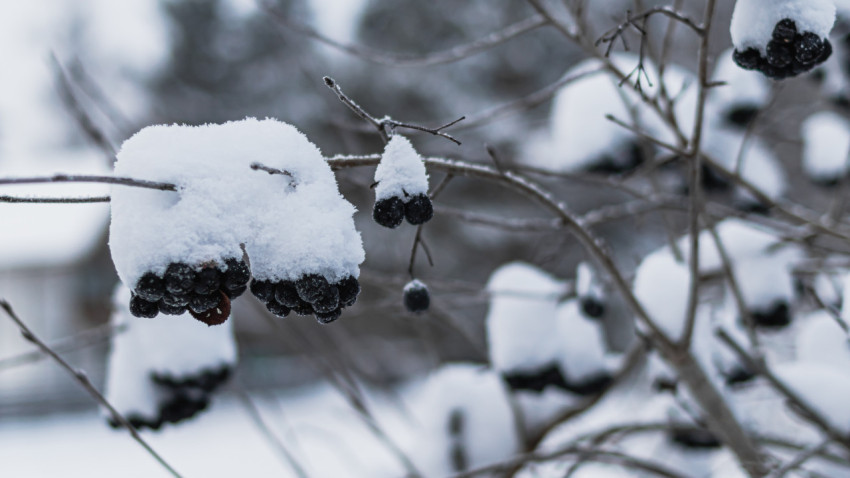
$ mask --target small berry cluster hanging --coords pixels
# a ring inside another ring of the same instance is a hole
[[[404,220],[413,225],[422,225],[433,217],[433,206],[428,193],[428,176],[422,159],[407,139],[397,134],[391,138],[386,147],[375,173],[375,186],[376,200],[373,210],[373,218],[379,225],[389,228],[395,228],[401,225]]]
[[[741,67],[748,70],[756,70],[773,79],[783,79],[804,73],[827,60],[832,53],[832,46],[827,38],[821,38],[813,32],[799,32],[794,20],[787,18],[780,21],[774,28],[771,40],[766,44],[766,54],[762,55],[759,49],[751,47],[743,51],[735,50],[734,57],[735,62]]]

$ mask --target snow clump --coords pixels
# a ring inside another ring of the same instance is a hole
[[[407,138],[397,135],[391,138],[387,145],[375,173],[375,188],[376,200],[373,211],[373,218],[380,225],[390,228],[399,227],[405,218],[412,225],[422,225],[433,217],[433,206],[428,194],[428,178],[424,162]]]

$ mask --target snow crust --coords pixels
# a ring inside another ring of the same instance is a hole
[[[691,280],[690,273],[686,265],[679,263],[667,250],[659,250],[647,256],[638,267],[633,287],[634,294],[649,316],[662,330],[665,334],[674,339],[679,337],[683,331],[686,316],[689,291]]]
[[[508,392],[500,377],[492,371],[475,364],[455,363],[445,365],[430,375],[421,388],[417,390],[410,408],[414,420],[418,426],[414,438],[414,449],[409,453],[425,476],[450,476],[459,471],[452,464],[452,447],[461,450],[467,461],[467,470],[503,461],[519,452],[520,447],[517,424],[508,397]],[[452,414],[458,426],[454,435],[451,429]]]
[[[153,126],[145,128],[124,143],[115,166],[116,176],[177,184],[177,192],[118,186],[112,187],[112,220],[110,228],[110,248],[119,276],[126,285],[133,286],[147,270],[161,275],[172,261],[196,264],[243,256],[239,244],[245,244],[254,277],[263,280],[293,280],[304,274],[318,273],[333,282],[348,276],[357,277],[364,254],[361,240],[352,219],[355,208],[339,194],[334,175],[317,148],[293,126],[271,119],[259,120],[249,118],[241,121],[200,126]],[[250,169],[254,162],[289,173],[271,174]]]
[[[764,57],[768,43],[772,38],[773,30],[778,22],[787,18],[794,20],[799,32],[812,32],[825,39],[831,30],[835,21],[836,13],[836,7],[832,0],[737,0],[732,18],[730,28],[733,43],[738,50],[743,51],[749,48],[757,48]]]
[[[848,168],[848,154],[850,154],[850,123],[843,117],[833,112],[823,111],[810,116],[802,123],[801,133],[803,144],[803,168],[806,174],[813,180],[821,182],[835,181],[846,175]]]
[[[204,371],[215,371],[224,367],[233,368],[237,359],[231,320],[218,327],[209,327],[195,320],[187,313],[180,317],[160,317],[156,320],[135,318],[129,313],[130,290],[120,284],[113,297],[114,312],[111,320],[115,327],[125,329],[113,338],[108,361],[106,385],[106,397],[123,415],[140,417],[154,423],[159,415],[159,406],[169,398],[170,391],[153,380],[153,375],[170,377],[178,382],[199,377]]]
[[[416,151],[408,139],[400,135],[394,135],[386,146],[380,162],[376,169],[374,179],[377,184],[375,187],[376,201],[395,196],[405,200],[406,197],[418,194],[428,194],[428,177],[424,163],[421,157]]]
[[[486,319],[487,335],[491,364],[498,372],[533,371],[539,367],[554,362],[558,356],[561,345],[558,340],[557,335],[552,333],[556,326],[557,305],[559,296],[566,290],[564,284],[543,271],[529,264],[515,262],[501,266],[492,273],[486,287],[491,296],[488,314]]]

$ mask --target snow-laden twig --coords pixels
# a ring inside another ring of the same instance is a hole
[[[20,203],[43,204],[78,204],[99,203],[110,202],[110,196],[79,197],[24,197],[4,195],[0,195],[0,203]]]
[[[138,432],[109,402],[94,386],[83,371],[73,367],[44,342],[35,335],[17,315],[7,301],[0,299],[0,306],[20,331],[24,338],[39,348],[59,365],[78,383],[85,389],[94,400],[109,411],[112,419],[126,429],[135,441],[141,445],[154,459],[174,477],[181,478],[180,474],[170,465],[144,440]]]
[[[173,184],[144,180],[129,178],[109,176],[80,175],[56,174],[52,176],[34,177],[22,177],[0,178],[0,185],[40,184],[45,183],[102,183],[145,188],[166,191],[177,191],[177,186]]]

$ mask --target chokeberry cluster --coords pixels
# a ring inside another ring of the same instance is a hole
[[[195,376],[178,378],[170,375],[151,373],[150,377],[159,391],[160,399],[158,405],[158,414],[154,417],[146,417],[141,414],[130,414],[125,418],[136,428],[148,428],[157,430],[167,423],[173,424],[192,418],[209,406],[213,393],[228,381],[232,371],[230,366],[224,365],[214,369],[205,369]],[[114,427],[120,426],[114,419],[110,418],[109,424]]]
[[[360,284],[356,278],[349,276],[335,283],[329,282],[324,276],[317,274],[307,274],[296,280],[271,281],[265,280],[252,280],[250,287],[252,292],[266,307],[274,315],[280,317],[287,317],[292,311],[301,316],[314,315],[320,323],[327,324],[337,320],[341,315],[342,309],[354,305],[360,292]]]
[[[380,225],[389,228],[395,228],[401,225],[404,220],[413,225],[420,225],[430,220],[433,216],[433,206],[431,200],[427,194],[422,193],[413,195],[409,195],[405,192],[403,197],[397,196],[391,196],[376,201],[373,210],[373,219]]]
[[[247,264],[240,259],[230,258],[219,263],[215,262],[194,266],[183,263],[170,263],[162,276],[147,271],[137,282],[130,299],[130,312],[137,317],[154,318],[160,313],[171,315],[180,315],[188,311],[194,318],[209,325],[217,325],[226,321],[230,313],[230,300],[239,296],[245,291],[251,274]]]
[[[580,381],[568,380],[562,372],[560,367],[553,363],[532,371],[515,371],[502,374],[504,380],[512,391],[528,391],[540,393],[550,386],[579,395],[586,396],[593,395],[603,392],[612,382],[611,374],[601,373]]]
[[[772,33],[772,37],[766,46],[764,56],[758,48],[751,47],[741,51],[736,49],[734,53],[734,60],[741,68],[760,71],[766,76],[777,80],[795,76],[808,71],[827,60],[832,53],[832,46],[828,39],[819,37],[816,33],[804,31],[799,32],[795,21],[789,18],[784,18],[776,24]]]

